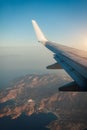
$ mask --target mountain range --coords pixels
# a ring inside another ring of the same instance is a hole
[[[57,117],[56,120],[52,121],[48,124],[45,126],[51,130],[86,130],[87,126],[87,93],[85,92],[59,92],[58,89],[59,87],[67,82],[70,82],[71,79],[66,75],[58,76],[60,75],[48,74],[39,75],[37,74],[30,74],[19,78],[13,81],[9,87],[0,91],[0,119],[7,116],[14,120],[18,118],[23,114],[30,116],[34,114],[45,113],[47,114],[51,112],[52,113]]]

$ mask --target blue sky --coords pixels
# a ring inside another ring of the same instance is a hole
[[[58,42],[62,44],[70,46],[74,46],[82,48],[83,45],[84,49],[86,49],[87,45],[87,0],[0,0],[0,46],[23,46],[27,46],[31,44],[33,44],[37,42],[36,39],[33,28],[32,29],[31,20],[34,19],[38,22],[38,23],[48,39]]]

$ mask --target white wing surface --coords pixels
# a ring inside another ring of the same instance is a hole
[[[74,80],[78,85],[80,88],[80,90],[85,90],[86,92],[87,88],[87,52],[85,51],[80,50],[65,46],[61,45],[57,43],[52,42],[46,39],[46,38],[37,24],[34,20],[32,21],[37,37],[39,42],[43,43],[45,47],[46,47],[54,53],[54,58],[57,62],[57,64],[60,64],[64,69]]]

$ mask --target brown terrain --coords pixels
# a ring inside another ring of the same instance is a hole
[[[5,89],[0,92],[0,118],[7,116],[9,116],[13,119],[15,119],[17,118],[23,113],[30,116],[31,115],[34,113],[41,113],[39,112],[47,113],[51,112],[57,116],[59,118],[58,119],[50,123],[47,127],[51,129],[49,130],[85,130],[87,127],[87,93],[85,92],[58,92],[58,87],[59,87],[66,82],[69,82],[70,80],[68,76],[63,75],[62,77],[58,77],[57,75],[43,74],[45,75],[27,75],[18,79],[13,82],[9,88]]]

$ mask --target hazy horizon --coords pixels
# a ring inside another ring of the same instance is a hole
[[[50,70],[46,69],[47,66],[52,64],[56,62],[53,58],[53,57],[52,53],[47,50],[46,48],[41,45],[37,44],[38,45],[31,45],[33,46],[29,45],[28,47],[1,47],[0,50],[0,88],[7,87],[8,87],[8,86],[13,80],[25,75],[30,74],[45,74],[52,73],[56,74],[58,73],[62,74],[66,74],[64,70],[60,71],[62,70]],[[43,54],[42,52],[43,50]],[[50,56],[50,60],[49,58]]]

